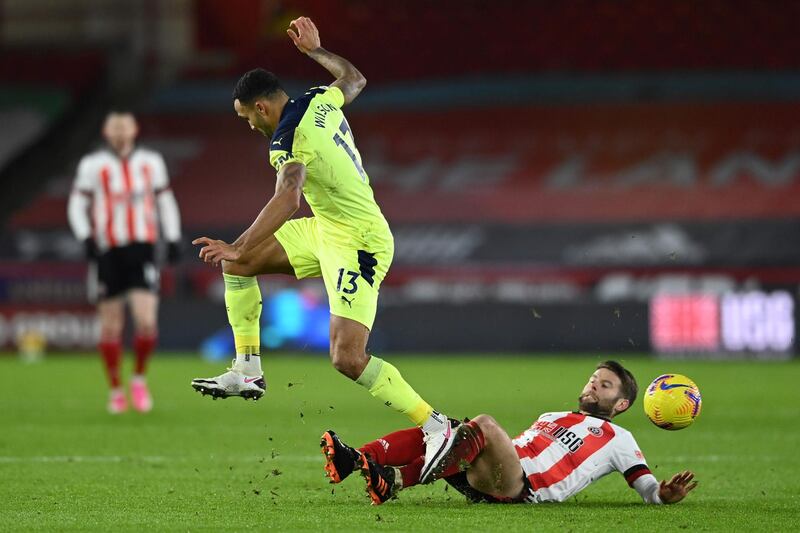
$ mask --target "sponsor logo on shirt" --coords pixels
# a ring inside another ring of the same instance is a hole
[[[565,448],[570,453],[575,453],[583,446],[584,440],[576,435],[573,431],[552,422],[540,421],[534,425],[534,430],[538,430],[540,434]]]
[[[276,170],[280,170],[284,163],[289,159],[290,155],[289,153],[285,153],[281,155],[275,160],[274,166]]]

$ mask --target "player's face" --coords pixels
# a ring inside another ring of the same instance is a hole
[[[235,111],[239,117],[247,121],[251,129],[260,133],[266,137],[271,137],[273,133],[272,129],[266,119],[266,110],[262,102],[256,102],[251,105],[243,104],[237,98],[234,102],[234,107]]]
[[[138,126],[135,119],[131,113],[112,113],[107,116],[103,129],[103,134],[108,143],[116,152],[121,153],[129,151],[133,144],[138,133]]]
[[[615,373],[606,368],[600,368],[594,372],[583,389],[579,399],[579,409],[590,414],[611,418],[627,406],[627,400],[622,399],[622,392],[621,381]]]

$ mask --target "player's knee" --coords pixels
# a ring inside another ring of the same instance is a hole
[[[499,425],[495,419],[489,415],[481,414],[471,419],[473,422],[477,424],[484,436],[488,436],[496,432],[500,429]]]
[[[353,380],[357,379],[358,375],[351,359],[342,357],[338,357],[332,354],[331,355],[331,360],[334,367],[337,371],[343,374]]]
[[[137,332],[141,332],[149,330],[153,330],[157,328],[157,312],[154,306],[153,307],[147,306],[141,306],[143,307],[135,308],[132,316],[134,327]]]
[[[152,320],[143,321],[136,324],[135,332],[137,336],[142,336],[149,337],[156,336],[158,332],[156,322]]]
[[[121,317],[113,316],[104,316],[101,312],[100,319],[100,336],[105,340],[116,340],[121,337],[124,324]]]
[[[105,342],[115,342],[121,340],[122,334],[122,328],[115,325],[102,324],[100,328],[100,339]]]
[[[225,274],[237,276],[247,277],[254,276],[255,274],[252,264],[248,263],[236,263],[228,261],[222,261],[222,269]]]

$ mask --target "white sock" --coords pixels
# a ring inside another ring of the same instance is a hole
[[[441,414],[436,411],[432,411],[431,415],[428,418],[423,424],[422,427],[423,432],[427,434],[444,431],[446,424],[449,424],[447,417]]]
[[[234,367],[243,374],[249,377],[261,376],[263,373],[261,367],[260,355],[246,354],[237,354]]]
[[[402,474],[400,468],[396,467],[392,467],[394,471],[395,475],[395,479],[394,483],[393,492],[395,493],[403,488],[403,481]]]

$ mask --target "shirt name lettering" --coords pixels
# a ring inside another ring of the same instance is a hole
[[[330,104],[320,104],[315,107],[314,116],[314,123],[316,127],[325,128],[325,121],[328,113],[336,110],[336,107]]]

